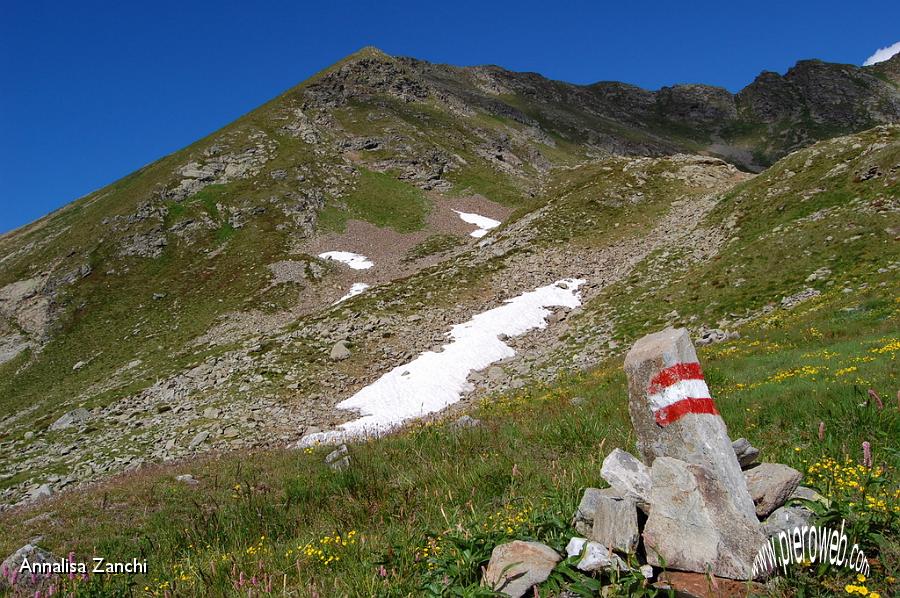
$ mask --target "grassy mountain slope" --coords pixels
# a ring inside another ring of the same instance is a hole
[[[766,72],[737,96],[709,86],[685,85],[651,92],[616,82],[578,86],[491,67],[454,67],[396,58],[367,47],[205,138],[0,239],[0,509],[21,505],[3,516],[3,550],[40,531],[53,546],[113,550],[161,552],[156,583],[175,583],[171,567],[192,567],[186,593],[220,594],[231,572],[197,565],[226,553],[247,568],[260,533],[285,554],[267,564],[281,571],[296,560],[291,545],[328,530],[358,529],[368,543],[356,568],[300,562],[288,581],[294,589],[332,591],[415,593],[423,572],[391,548],[467,521],[484,521],[489,510],[545,494],[548,502],[532,506],[529,533],[559,540],[566,527],[552,518],[569,511],[581,485],[598,483],[588,442],[629,443],[617,365],[623,348],[641,335],[669,324],[687,325],[697,336],[712,328],[741,331],[745,339],[707,352],[720,395],[751,411],[775,402],[773,375],[799,400],[780,415],[735,424],[784,459],[787,439],[809,434],[800,409],[844,409],[854,384],[887,390],[896,380],[891,328],[896,329],[899,127],[900,111],[894,61],[864,68],[804,60],[783,76]],[[299,455],[280,447],[354,417],[334,406],[390,369],[444,343],[448,328],[523,292],[569,277],[585,278],[580,308],[555,312],[548,327],[509,341],[518,355],[469,378],[475,389],[457,409],[474,409],[488,421],[489,434],[437,426],[358,447],[353,458],[366,465],[336,477],[320,465],[320,451]],[[847,441],[823,447],[830,455],[851,454],[862,437],[837,421],[845,416],[870,425],[886,461],[896,468],[896,420],[837,410],[827,420]],[[188,490],[170,481],[173,472],[207,452],[228,453],[196,465],[202,486]],[[376,265],[357,272],[316,256],[334,250],[362,252]],[[504,222],[480,240],[455,212],[475,212]],[[434,571],[471,582],[480,560],[462,555],[472,562],[434,563]],[[30,506],[30,496],[45,483],[65,498]],[[50,518],[19,526],[24,509],[45,510]],[[340,340],[350,345],[351,357],[337,362],[329,353]],[[52,425],[73,409],[87,410],[69,427]],[[360,281],[372,287],[347,301],[335,303]],[[587,395],[591,409],[576,408],[561,398]],[[178,501],[193,492],[202,519]],[[87,517],[76,512],[100,500],[103,514]],[[95,488],[95,481],[132,469],[138,471]],[[536,417],[549,403],[558,420]],[[733,165],[755,169],[775,163],[756,177]],[[397,574],[371,577],[382,564]],[[457,492],[478,486],[478,496]],[[147,498],[160,487],[166,498]]]
[[[570,243],[585,253],[582,273],[595,273],[587,297],[616,282],[649,251],[667,257],[666,241],[698,226],[719,244],[718,219],[732,217],[718,210],[705,225],[697,221],[713,204],[707,199],[743,177],[715,159],[661,157],[687,150],[738,156],[722,148],[752,129],[755,141],[744,148],[770,160],[815,138],[897,119],[897,90],[878,70],[803,61],[783,77],[766,75],[736,96],[705,86],[679,86],[654,92],[614,83],[577,86],[492,67],[453,67],[391,57],[367,47],[211,135],[0,239],[0,405],[7,415],[0,421],[0,440],[11,456],[0,474],[0,488],[7,500],[20,499],[41,483],[38,466],[67,478],[73,445],[86,477],[146,461],[181,456],[195,433],[216,418],[200,417],[207,408],[230,407],[240,442],[281,442],[307,427],[330,427],[342,416],[329,411],[338,398],[422,347],[441,341],[447,321],[468,315],[485,301],[494,303],[582,267],[566,255]],[[505,228],[482,244],[471,238],[451,210],[479,211],[506,221]],[[373,274],[358,275],[314,257],[333,249],[353,249],[377,257]],[[63,432],[48,429],[61,415],[77,407],[95,411],[89,432],[102,440],[81,444],[78,430]],[[368,323],[359,325],[344,311],[328,308],[362,277],[377,288],[347,304]],[[591,326],[567,333],[585,348],[576,361],[582,367],[603,356]],[[344,336],[359,344],[358,356],[339,366],[326,360],[329,346]],[[260,409],[282,423],[270,440],[250,432]],[[400,318],[426,318],[428,334],[412,337]],[[698,261],[710,257],[681,237],[671,241]],[[800,116],[817,124],[795,139],[779,138],[779,130],[801,131]],[[383,327],[392,340],[373,342],[362,337]],[[653,224],[677,203],[670,219]]]
[[[715,325],[740,333],[740,338],[699,349],[705,373],[733,437],[746,436],[762,449],[765,459],[815,471],[806,480],[831,497],[874,562],[869,587],[885,596],[899,590],[900,550],[895,533],[900,511],[898,481],[900,416],[891,399],[900,384],[897,370],[900,254],[897,247],[900,173],[900,129],[884,127],[820,143],[785,158],[763,174],[733,185],[733,174],[692,161],[611,158],[553,174],[545,204],[506,226],[492,243],[501,254],[482,263],[486,248],[472,248],[443,266],[385,286],[342,310],[417,313],[415,302],[427,292],[438,305],[456,303],[492,276],[525,273],[529,251],[545,265],[555,255],[602,260],[603,251],[662,232],[641,215],[654,214],[655,222],[687,223],[671,215],[703,209],[687,240],[670,234],[663,247],[644,253],[622,278],[585,289],[585,306],[569,314],[556,352],[567,363],[584,353],[586,338],[605,341],[590,351],[607,357],[584,371],[561,370],[557,378],[491,394],[467,407],[483,426],[458,430],[450,418],[412,426],[404,433],[351,446],[352,468],[336,474],[322,462],[327,449],[257,451],[143,468],[85,491],[1,516],[10,533],[0,544],[8,552],[39,532],[50,549],[74,548],[78,553],[153,555],[152,574],[132,581],[138,591],[161,595],[244,595],[243,579],[257,578],[256,594],[286,589],[299,595],[477,595],[481,569],[494,545],[509,538],[536,539],[561,549],[572,534],[568,521],[584,487],[601,485],[598,466],[612,446],[634,449],[620,359],[629,341],[672,322],[696,330]],[[837,571],[815,579],[801,571],[786,587],[772,586],[775,595],[835,595],[851,579]],[[859,462],[861,442],[870,441],[880,474],[834,472],[829,460]],[[710,195],[691,190],[691,181],[718,171],[729,183]],[[106,592],[125,591],[124,578],[93,578],[79,586]],[[545,584],[548,593],[565,581],[589,588],[590,580],[566,578],[562,568]],[[195,487],[175,481],[174,475],[189,472],[201,482]],[[865,395],[874,388],[888,405],[881,411]],[[843,482],[859,479],[866,493]]]

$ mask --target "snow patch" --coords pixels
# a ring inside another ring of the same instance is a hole
[[[349,291],[343,296],[332,304],[335,305],[359,294],[360,294],[370,287],[368,283],[353,283]]]
[[[333,260],[343,263],[353,269],[358,270],[368,269],[374,266],[374,263],[365,256],[351,252],[341,251],[330,251],[318,255],[321,259]]]
[[[451,341],[443,346],[441,352],[427,351],[408,363],[394,368],[376,381],[337,405],[340,409],[357,410],[362,417],[343,424],[336,430],[311,434],[303,437],[297,444],[302,447],[322,443],[334,443],[358,437],[384,434],[408,420],[435,413],[460,400],[462,393],[472,388],[467,379],[470,372],[483,369],[500,360],[515,355],[515,351],[497,337],[502,334],[512,337],[519,336],[533,329],[546,327],[546,319],[551,313],[548,307],[578,307],[581,303],[578,288],[586,281],[579,279],[565,279],[505,301],[504,305],[476,315],[467,322],[453,326],[449,334]]]
[[[502,222],[474,213],[468,213],[459,211],[454,209],[453,211],[464,221],[470,224],[474,224],[478,228],[469,235],[475,238],[480,238],[487,234],[489,230],[499,226]]]

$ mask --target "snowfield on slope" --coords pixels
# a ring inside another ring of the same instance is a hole
[[[343,296],[333,303],[333,305],[340,303],[363,292],[371,286],[366,283],[357,282],[352,284],[350,290]]]
[[[365,256],[347,251],[330,251],[317,255],[323,259],[337,261],[346,265],[353,269],[358,270],[370,269],[375,264]]]
[[[546,319],[551,313],[550,307],[575,308],[581,304],[578,288],[586,281],[579,279],[565,279],[506,300],[504,305],[476,315],[467,322],[453,326],[449,334],[452,341],[444,345],[441,352],[428,351],[406,364],[396,367],[336,406],[341,409],[358,411],[362,417],[340,425],[339,429],[306,435],[299,441],[298,446],[333,443],[359,437],[384,434],[409,420],[437,412],[459,401],[463,392],[472,389],[467,380],[470,372],[484,369],[493,363],[514,355],[515,351],[498,337],[503,334],[513,338],[534,329],[546,327]]]
[[[464,221],[470,224],[474,224],[478,228],[469,235],[475,238],[480,238],[487,234],[489,230],[499,226],[502,222],[474,213],[462,212],[454,209],[453,211]]]

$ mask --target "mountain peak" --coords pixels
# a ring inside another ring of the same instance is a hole
[[[369,45],[361,48],[347,57],[350,58],[391,58],[391,56],[377,47],[375,46]]]

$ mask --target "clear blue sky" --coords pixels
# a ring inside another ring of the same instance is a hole
[[[797,59],[812,58],[860,64],[877,49],[900,40],[900,2],[797,1],[787,2],[549,2],[429,2],[420,0],[396,2],[241,2],[123,2],[2,0],[0,14],[0,232],[19,226],[181,147],[218,128],[364,45],[375,45],[389,53],[461,65],[491,63],[578,83],[619,79],[653,89],[679,82],[703,82],[738,90],[762,70],[786,71]]]

